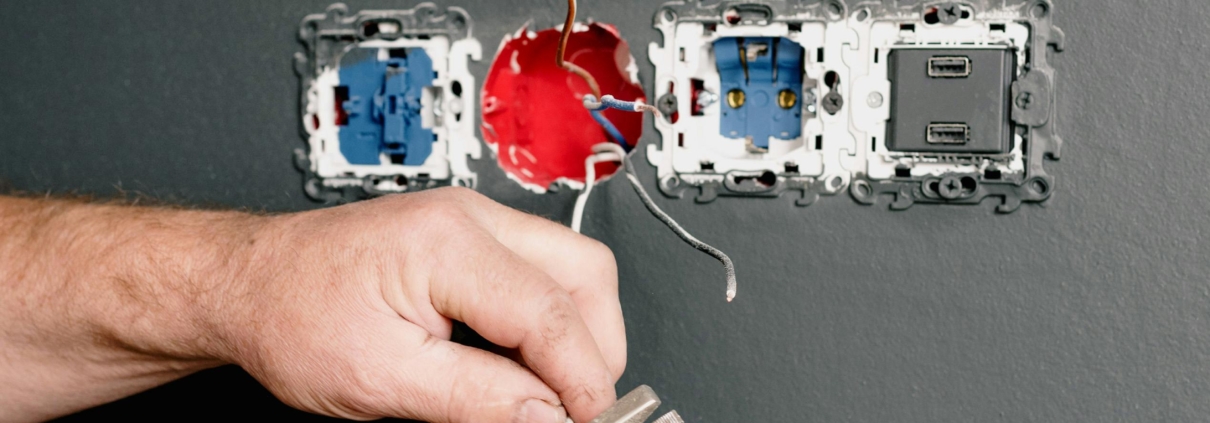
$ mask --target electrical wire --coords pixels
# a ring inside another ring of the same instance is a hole
[[[584,98],[583,103],[586,108],[592,111],[602,111],[606,109],[613,109],[630,112],[642,112],[649,111],[658,118],[663,116],[655,106],[648,105],[641,101],[624,101],[618,100],[611,95],[605,95],[599,98],[589,95]]]
[[[596,183],[596,177],[595,164],[603,162],[621,162],[626,153],[625,151],[618,151],[613,144],[603,143],[593,147],[594,153],[587,158],[585,162],[586,175],[585,180],[585,186],[583,190],[577,198],[573,212],[571,227],[576,233],[582,233],[581,229],[584,211],[587,201],[593,190]]]
[[[616,144],[603,143],[592,147],[595,153],[586,160],[586,173],[585,188],[577,199],[572,220],[572,227],[577,233],[581,232],[582,218],[587,201],[595,184],[595,164],[607,161],[615,161],[621,164],[621,169],[644,205],[650,213],[663,223],[687,244],[719,261],[723,265],[726,275],[726,297],[728,302],[733,301],[737,293],[737,279],[734,264],[728,255],[716,248],[699,240],[682,227],[677,221],[660,209],[644,188],[637,175],[626,151]]]
[[[638,112],[651,111],[657,118],[662,117],[657,108],[647,105],[640,101],[629,102],[618,100],[610,95],[605,95],[599,100],[595,97],[591,95],[586,95],[583,101],[584,106],[589,110],[592,116],[611,138],[629,152],[631,147],[619,130],[606,118],[602,112],[607,109],[614,109],[629,112]]]
[[[696,249],[715,258],[723,265],[726,275],[727,286],[726,297],[728,302],[733,302],[737,292],[737,281],[735,267],[730,257],[720,250],[699,240],[688,232],[677,222],[659,208],[645,190],[637,176],[634,172],[628,156],[623,156],[623,165],[625,169],[627,178],[647,209],[685,242]]]
[[[568,12],[557,53],[557,63],[561,68],[578,75],[588,83],[593,94],[584,97],[584,106],[607,134],[615,143],[603,143],[593,146],[593,153],[585,161],[586,170],[585,187],[577,199],[573,213],[572,228],[575,232],[580,233],[586,203],[596,183],[595,164],[602,162],[618,162],[627,179],[642,202],[649,212],[664,224],[686,243],[698,250],[713,257],[722,264],[726,273],[727,285],[727,302],[733,301],[737,292],[737,282],[734,264],[730,258],[720,250],[699,240],[688,232],[674,219],[659,208],[648,194],[636,174],[628,155],[629,145],[621,133],[601,112],[606,109],[613,109],[641,113],[650,110],[658,119],[661,115],[657,108],[639,101],[630,102],[618,100],[610,95],[602,95],[597,81],[586,70],[565,60],[566,47],[574,26],[577,7],[577,0],[568,0]]]
[[[604,130],[608,136],[625,149],[629,150],[629,145],[619,130],[599,111],[590,111],[591,115]]]
[[[576,74],[582,78],[588,83],[593,95],[597,98],[602,98],[600,86],[592,75],[582,68],[572,63],[566,61],[565,57],[567,45],[573,30],[577,11],[577,0],[568,0],[568,11],[562,31],[560,42],[558,47],[556,60],[559,67]]]

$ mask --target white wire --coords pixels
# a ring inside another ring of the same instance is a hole
[[[612,143],[604,143],[593,146],[594,154],[586,159],[586,177],[584,190],[577,199],[573,216],[572,227],[577,233],[581,232],[582,218],[587,200],[594,186],[597,182],[595,178],[595,163],[610,161],[620,162],[620,167],[618,171],[624,173],[642,202],[649,212],[663,223],[685,242],[696,249],[717,259],[724,267],[727,283],[726,298],[728,302],[733,301],[736,295],[737,287],[735,268],[731,259],[723,252],[699,240],[688,232],[670,216],[661,210],[646,192],[635,173],[625,150],[619,145]]]
[[[595,165],[602,162],[617,162],[621,166],[626,152],[619,145],[612,143],[601,143],[592,147],[594,153],[587,158],[585,162],[586,171],[585,184],[585,188],[577,198],[575,205],[571,227],[576,233],[581,233],[581,229],[584,211],[588,199],[594,187],[597,182],[595,172]],[[619,167],[619,172],[623,170]]]

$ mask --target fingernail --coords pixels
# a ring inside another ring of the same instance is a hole
[[[524,402],[519,413],[520,422],[525,423],[565,423],[567,420],[567,415],[563,407],[556,407],[544,401],[535,399],[531,399]]]

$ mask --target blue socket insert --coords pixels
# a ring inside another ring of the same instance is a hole
[[[794,140],[802,135],[802,112],[801,95],[803,87],[804,51],[800,45],[786,38],[755,37],[751,38],[723,38],[714,42],[713,47],[721,83],[722,109],[720,131],[722,136],[734,139],[750,138],[754,147],[767,150],[771,137],[783,140]]]
[[[432,130],[421,127],[421,97],[424,89],[433,85],[434,75],[432,59],[421,48],[391,49],[385,59],[379,58],[380,49],[354,48],[341,57],[339,73],[340,85],[336,90],[337,122],[341,127],[339,133],[341,153],[351,165],[381,165],[381,156],[384,152],[393,164],[416,166],[423,165],[432,152],[435,136]]]

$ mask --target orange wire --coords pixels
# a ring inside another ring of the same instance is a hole
[[[592,92],[597,99],[602,98],[600,87],[596,80],[584,69],[576,65],[565,60],[565,51],[574,26],[577,8],[577,4],[576,0],[568,0],[568,11],[557,52],[557,63],[559,67],[576,74],[585,80],[588,84]]]

